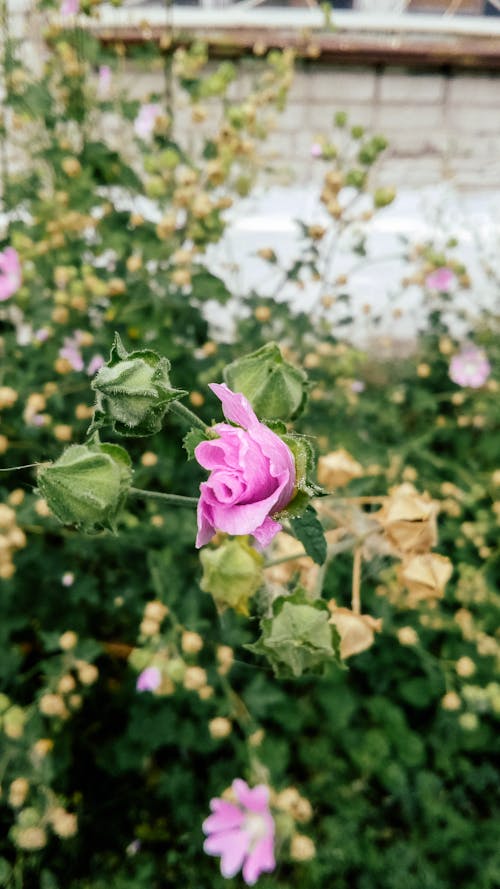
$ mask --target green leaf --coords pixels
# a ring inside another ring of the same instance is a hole
[[[300,517],[292,518],[291,523],[294,535],[303,545],[307,553],[317,564],[321,565],[325,562],[327,553],[327,547],[323,529],[314,509],[310,505]]]
[[[200,266],[198,270],[192,276],[192,292],[193,298],[205,301],[213,299],[222,304],[225,304],[231,298],[231,294],[222,279],[214,275]]]
[[[194,427],[183,437],[183,446],[187,453],[187,461],[194,459],[194,451],[198,444],[199,444],[203,441],[209,440],[207,435],[199,428]]]

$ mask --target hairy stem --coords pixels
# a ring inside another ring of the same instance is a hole
[[[145,490],[133,487],[130,487],[130,493],[134,496],[155,499],[160,499],[176,505],[193,507],[198,505],[198,498],[189,497],[181,495]]]
[[[205,433],[209,431],[209,427],[193,412],[183,404],[178,401],[174,401],[170,406],[170,411],[176,414],[190,424],[202,429]]]

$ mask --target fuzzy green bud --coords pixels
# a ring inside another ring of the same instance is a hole
[[[40,469],[38,475],[38,487],[53,514],[64,524],[74,524],[86,532],[101,527],[115,528],[116,519],[122,508],[131,484],[132,471],[130,458],[126,451],[118,445],[95,443],[87,445],[75,445],[68,447],[57,461]]]
[[[95,419],[91,429],[110,424],[119,435],[148,436],[161,430],[163,418],[170,402],[176,400],[186,393],[171,387],[169,376],[170,362],[153,351],[147,349],[127,353],[118,334],[116,334],[108,363],[99,370],[90,386],[97,392]]]
[[[203,575],[200,585],[202,590],[212,595],[218,609],[222,611],[229,607],[244,615],[248,615],[248,602],[262,584],[263,576],[262,570],[264,561],[263,556],[254,549],[247,543],[245,538],[239,538],[224,543],[216,549],[205,548],[201,550],[200,557],[203,568]]]
[[[294,418],[303,410],[307,395],[307,377],[304,371],[283,360],[278,344],[271,342],[252,353],[236,360],[225,368],[223,374],[225,382],[234,391],[244,394],[250,402],[259,417],[278,419],[285,421]]]

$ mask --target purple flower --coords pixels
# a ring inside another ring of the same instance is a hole
[[[144,669],[138,676],[136,684],[136,689],[138,692],[151,691],[155,691],[159,686],[161,682],[161,673],[158,667],[151,666]]]
[[[425,282],[427,288],[441,292],[447,292],[453,287],[456,281],[456,277],[453,271],[447,267],[441,267],[436,269],[426,277]]]
[[[451,359],[449,370],[449,375],[452,381],[461,387],[479,388],[485,383],[491,372],[491,366],[484,350],[477,347],[472,344],[467,345]]]
[[[80,0],[62,0],[60,7],[60,14],[65,17],[77,15],[79,11],[80,7]]]
[[[232,787],[237,800],[237,804],[218,798],[211,799],[210,805],[212,813],[203,823],[202,828],[207,837],[204,843],[204,850],[208,855],[221,855],[221,873],[226,878],[232,878],[241,868],[243,877],[247,885],[254,885],[261,873],[273,871],[276,865],[274,854],[274,821],[269,809],[269,789],[264,785],[259,785],[252,789],[242,779],[234,779]]]
[[[149,104],[142,105],[134,122],[134,129],[136,133],[140,138],[145,139],[149,138],[153,132],[156,120],[161,113],[161,106],[157,103],[151,103]]]
[[[206,545],[218,529],[234,536],[252,534],[261,547],[267,546],[282,527],[272,516],[282,510],[292,499],[295,483],[295,465],[292,453],[284,441],[257,418],[248,400],[242,394],[233,392],[224,384],[211,384],[210,388],[221,401],[224,414],[229,422],[216,424],[212,430],[219,437],[200,443],[195,450],[195,456],[199,464],[210,472],[209,479],[200,486],[200,498],[198,504],[198,533],[196,541],[196,548]]]
[[[17,251],[11,247],[7,247],[4,251],[0,252],[0,301],[4,301],[10,298],[20,288],[22,280],[21,265]]]
[[[86,371],[89,376],[93,376],[105,363],[105,360],[102,355],[97,354],[92,357],[89,363]]]

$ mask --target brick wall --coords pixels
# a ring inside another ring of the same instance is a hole
[[[352,123],[366,125],[387,136],[391,145],[379,173],[382,182],[419,187],[450,179],[461,189],[498,189],[500,185],[500,73],[423,73],[391,68],[383,70],[326,67],[310,65],[306,70],[298,70],[286,110],[276,121],[276,129],[269,143],[269,149],[303,182],[322,174],[310,156],[310,146],[317,132],[327,132],[336,110],[346,110]]]

